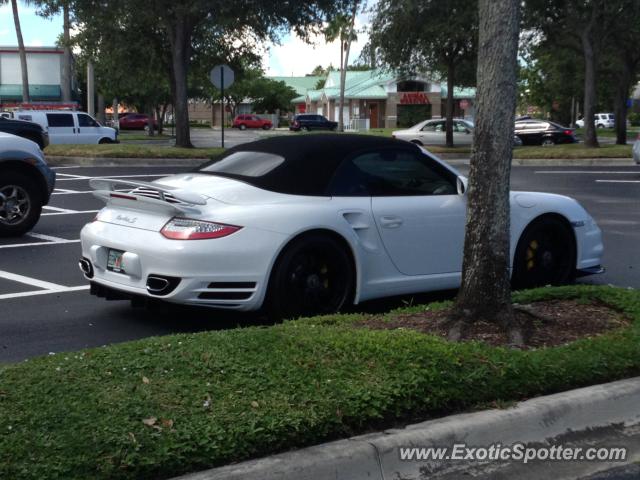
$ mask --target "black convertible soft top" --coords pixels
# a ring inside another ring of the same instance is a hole
[[[328,186],[336,170],[345,159],[361,152],[390,148],[420,151],[417,146],[404,141],[370,135],[344,134],[304,134],[300,135],[276,136],[236,146],[198,168],[198,172],[224,176],[240,180],[260,188],[281,193],[301,195],[327,195]],[[250,174],[241,174],[237,168],[225,168],[223,160],[236,154],[234,158],[240,157],[239,152],[251,152],[257,155],[243,155],[243,171],[254,171]],[[260,164],[266,165],[271,161],[273,165],[262,168]],[[280,156],[279,162],[272,160]]]

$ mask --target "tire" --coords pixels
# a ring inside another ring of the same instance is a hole
[[[302,236],[288,245],[278,258],[271,274],[266,302],[267,312],[271,318],[294,318],[313,315],[335,313],[352,300],[355,281],[355,275],[350,257],[345,249],[338,241],[327,235],[313,233]]]
[[[148,133],[150,129],[149,125],[147,123],[143,128],[144,131]]]
[[[559,285],[569,283],[575,278],[576,250],[574,235],[569,225],[558,217],[546,216],[533,221],[525,230],[518,241],[514,258],[513,267],[512,284],[514,288],[519,289],[530,288],[548,285]]]
[[[551,146],[555,145],[555,141],[551,138],[544,138],[542,141],[541,145],[544,146]]]
[[[265,130],[269,130],[272,128],[268,125],[266,124],[264,125],[263,125],[262,129]]]
[[[303,126],[299,129],[306,132],[310,131],[309,127],[307,126]]]
[[[423,146],[423,143],[419,140],[411,140],[410,142],[414,144],[419,146]]]
[[[603,129],[605,127],[604,124],[598,124],[595,126],[599,129]]]
[[[0,237],[17,236],[21,235],[32,229],[40,217],[43,201],[42,195],[35,181],[22,173],[8,171],[0,174]]]
[[[246,130],[246,128],[247,128],[245,124],[240,124],[239,127],[240,130]]]
[[[101,138],[98,143],[101,144],[110,144],[114,142],[109,138]]]

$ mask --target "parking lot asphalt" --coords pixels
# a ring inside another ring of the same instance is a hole
[[[259,315],[180,307],[163,308],[154,310],[132,309],[127,301],[106,301],[89,295],[87,282],[76,265],[80,254],[79,233],[83,225],[91,220],[103,204],[90,194],[89,178],[114,176],[150,181],[169,174],[185,171],[185,167],[150,166],[143,167],[57,167],[58,180],[51,202],[43,211],[43,216],[32,232],[20,238],[0,239],[0,362],[14,362],[35,356],[106,345],[111,343],[164,334],[267,324],[269,320]],[[540,191],[569,195],[580,201],[594,217],[604,231],[606,274],[580,279],[585,283],[611,284],[626,287],[640,288],[640,170],[634,167],[514,167],[512,173],[512,189]],[[452,291],[433,294],[370,302],[353,308],[358,311],[383,311],[410,301],[426,301],[435,298],[451,297]],[[469,167],[460,166],[461,173],[466,174]]]

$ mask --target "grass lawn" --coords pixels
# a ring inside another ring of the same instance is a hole
[[[121,131],[118,136],[118,138],[121,142],[124,141],[145,141],[147,140],[152,141],[156,140],[158,141],[162,140],[165,141],[174,138],[173,136],[165,134],[161,135],[157,134],[153,136],[149,136],[143,133],[135,133],[123,132]]]
[[[160,479],[301,446],[481,406],[512,401],[640,374],[640,292],[610,287],[573,286],[541,289],[514,294],[514,300],[522,303],[553,298],[597,299],[627,314],[634,321],[630,326],[558,347],[527,350],[506,349],[475,342],[450,343],[441,338],[405,329],[373,330],[353,326],[363,315],[339,315],[297,320],[273,326],[158,337],[72,353],[63,353],[0,367],[0,479]],[[387,318],[418,311],[424,305],[390,313]],[[445,308],[448,303],[439,303],[428,308]]]
[[[620,145],[608,144],[602,145],[598,148],[587,148],[581,143],[576,144],[570,144],[556,145],[544,147],[540,146],[530,146],[516,147],[513,152],[513,157],[517,159],[528,159],[532,158],[539,159],[570,159],[593,158],[632,158],[632,145]]]
[[[616,137],[616,133],[615,129],[603,128],[597,128],[596,131],[598,137]],[[640,127],[636,127],[632,126],[627,129],[627,134],[628,140],[633,140],[640,131]],[[584,138],[585,132],[585,128],[577,128],[574,133],[580,137],[580,138]]]
[[[49,145],[44,151],[46,155],[56,156],[79,157],[129,158],[209,158],[219,154],[224,150],[220,148],[194,148],[190,149],[166,146],[123,144],[88,145]]]

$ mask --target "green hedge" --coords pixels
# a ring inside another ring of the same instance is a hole
[[[408,330],[376,331],[351,326],[362,315],[343,315],[297,320],[266,328],[250,328],[157,337],[74,353],[54,355],[0,368],[0,479],[159,479],[193,471],[411,421],[468,409],[490,402],[510,401],[640,374],[640,294],[632,290],[583,286],[536,290],[515,294],[514,300],[524,302],[553,298],[597,298],[633,316],[634,324],[622,330],[557,348],[523,351],[492,347],[475,342],[453,344],[439,338]]]

